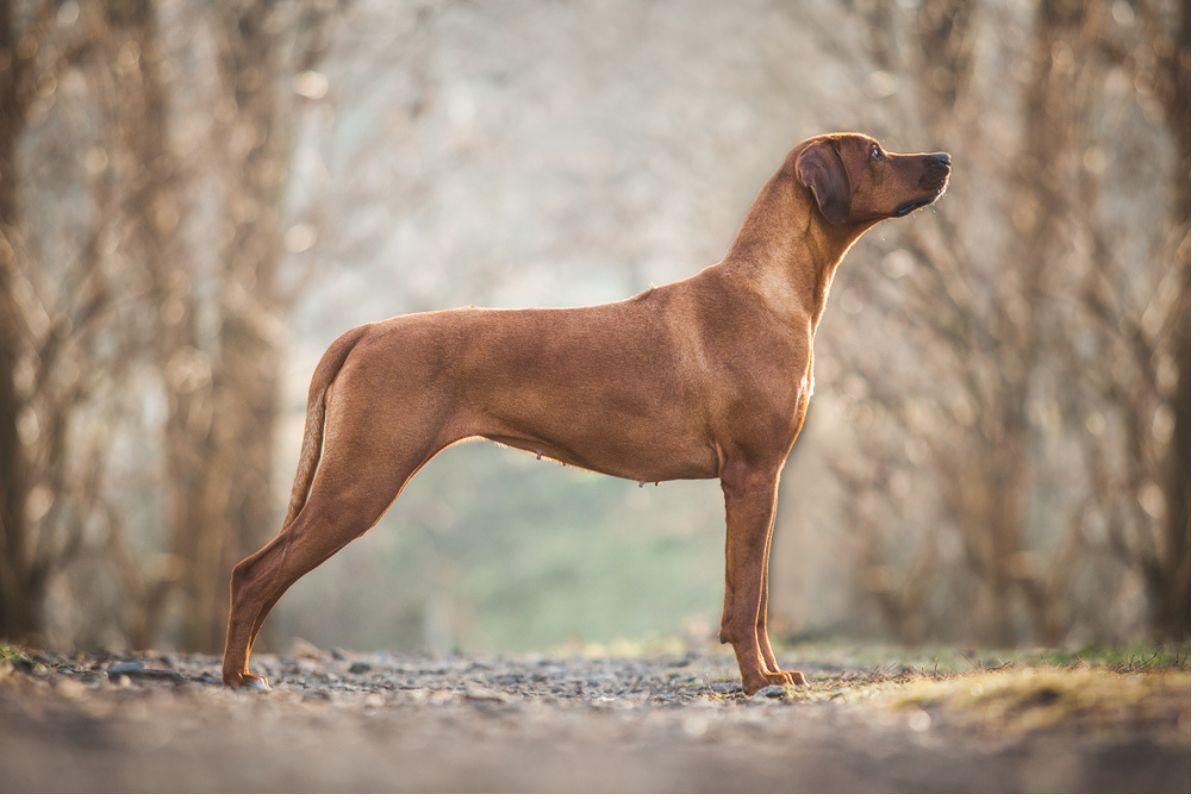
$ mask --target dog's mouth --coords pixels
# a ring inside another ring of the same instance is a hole
[[[927,198],[904,204],[896,208],[893,212],[893,217],[902,217],[907,215],[914,211],[931,203],[934,198]]]
[[[906,203],[899,205],[892,213],[892,217],[903,217],[923,207],[930,205],[938,199],[944,190],[944,186],[942,189],[928,196]]]

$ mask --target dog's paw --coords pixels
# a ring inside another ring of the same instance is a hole
[[[808,687],[810,685],[803,673],[799,671],[792,670],[783,672],[790,677],[794,685],[802,687]]]
[[[780,672],[773,672],[743,678],[743,687],[747,696],[753,695],[767,686],[771,685],[788,686],[793,685],[793,681],[788,673]]]
[[[233,689],[245,689],[263,692],[271,691],[271,689],[268,679],[264,676],[251,673],[240,673],[223,678],[225,685]]]
[[[264,676],[256,675],[249,675],[245,687],[256,691],[269,692],[271,689],[268,679]]]

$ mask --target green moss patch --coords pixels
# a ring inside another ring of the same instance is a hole
[[[18,659],[26,657],[23,649],[15,645],[7,643],[0,643],[0,661],[6,661]]]

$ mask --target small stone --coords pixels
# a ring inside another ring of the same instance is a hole
[[[145,665],[139,661],[127,661],[114,664],[108,667],[107,674],[111,677],[141,671],[145,669]]]
[[[363,674],[372,671],[372,665],[366,662],[359,661],[353,663],[349,668],[349,672],[352,674]]]
[[[27,658],[19,657],[6,661],[17,671],[27,674],[35,673],[35,669],[38,665],[33,661]]]
[[[290,645],[288,651],[288,656],[295,659],[306,658],[315,660],[322,658],[323,654],[321,650],[314,645],[299,637],[294,637]]]
[[[757,694],[762,697],[769,698],[782,698],[787,696],[787,691],[783,686],[777,685],[768,685],[759,691]]]
[[[488,702],[503,703],[507,702],[507,697],[501,693],[480,687],[472,687],[467,689],[465,696],[467,700],[481,702]]]
[[[181,683],[186,680],[180,673],[171,670],[147,668],[142,661],[127,661],[110,665],[106,671],[109,678],[113,680],[119,680],[123,678],[133,679],[137,678],[144,679],[165,680],[177,683]]]

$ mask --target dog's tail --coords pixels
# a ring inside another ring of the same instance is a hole
[[[347,332],[334,341],[323,355],[314,372],[308,394],[302,446],[291,495],[283,527],[290,525],[298,515],[306,502],[322,452],[327,392],[352,350],[367,329],[365,325]]]

